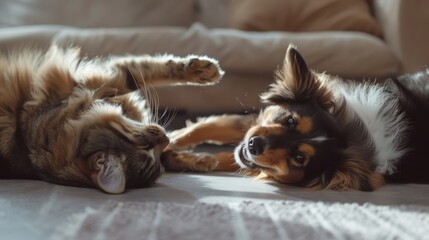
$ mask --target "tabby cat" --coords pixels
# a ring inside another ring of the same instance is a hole
[[[145,94],[149,86],[180,84],[202,85],[215,83],[221,79],[223,73],[216,60],[207,57],[189,56],[182,58],[170,55],[156,56],[121,56],[91,59],[81,58],[79,49],[73,48],[63,49],[53,45],[48,51],[21,51],[17,53],[11,53],[0,58],[0,178],[16,178],[41,179],[58,184],[77,186],[96,187],[108,193],[122,193],[127,188],[146,187],[153,183],[164,170],[159,157],[163,149],[168,145],[169,141],[164,128],[158,124]],[[204,167],[195,167],[195,163],[189,163],[192,170],[204,169]]]

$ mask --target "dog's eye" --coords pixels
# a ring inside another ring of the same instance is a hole
[[[296,126],[296,119],[294,117],[290,116],[286,119],[285,123],[287,127],[292,128]]]
[[[306,155],[305,154],[301,152],[297,152],[294,157],[294,159],[297,163],[301,164],[305,164],[304,163],[306,159]]]

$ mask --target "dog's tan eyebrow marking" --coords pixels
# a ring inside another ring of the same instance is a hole
[[[289,163],[293,166],[306,166],[308,163],[311,157],[312,157],[315,155],[315,151],[314,147],[309,144],[305,143],[299,145],[298,150],[304,154],[305,154],[306,158],[305,162],[302,164],[298,164],[294,161],[292,161]]]
[[[272,115],[273,115],[273,111],[272,107],[266,107],[259,115],[257,121],[260,125],[266,125],[268,124],[270,120]]]
[[[303,134],[305,134],[309,133],[312,129],[313,125],[313,121],[311,117],[310,117],[305,116],[298,119],[297,130]]]
[[[299,151],[303,153],[308,157],[311,157],[315,155],[315,151],[314,147],[309,144],[305,143],[301,144],[298,148]]]

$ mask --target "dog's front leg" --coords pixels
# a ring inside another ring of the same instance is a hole
[[[168,133],[171,140],[167,149],[172,150],[180,150],[191,149],[195,146],[204,143],[209,143],[221,145],[222,144],[238,144],[243,138],[245,134],[255,121],[257,114],[239,115],[234,115],[226,115],[212,116],[204,118],[199,118],[196,123],[188,122],[187,127]]]
[[[206,153],[186,151],[178,151],[168,150],[162,153],[161,160],[163,165],[167,171],[188,171],[201,172],[222,171],[233,172],[238,170],[241,168],[234,162],[234,157],[232,152]]]
[[[170,135],[171,142],[162,155],[162,160],[163,164],[168,171],[182,171],[186,170],[202,172],[215,171],[235,171],[240,168],[235,164],[233,152],[204,153],[188,151],[182,151],[187,149],[191,149],[195,146],[202,143],[227,144],[238,144],[243,138],[248,129],[252,126],[256,118],[257,114],[250,114],[248,115],[227,115],[213,116],[205,118],[199,118],[196,123],[188,123],[188,127],[171,132]]]

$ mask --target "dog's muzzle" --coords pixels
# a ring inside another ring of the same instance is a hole
[[[257,156],[262,154],[264,152],[265,146],[265,142],[263,138],[256,136],[255,137],[251,137],[247,142],[245,141],[240,144],[235,150],[234,154],[235,160],[241,167],[246,168],[253,168],[257,167],[257,166],[253,159],[253,156]]]

